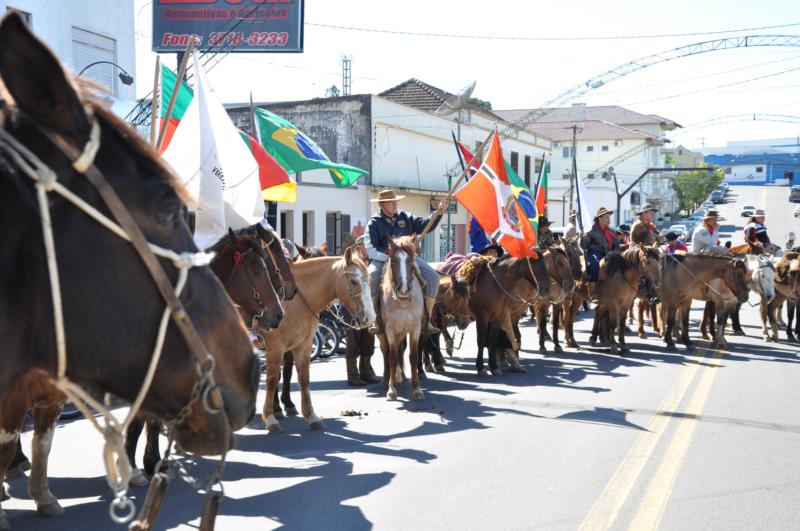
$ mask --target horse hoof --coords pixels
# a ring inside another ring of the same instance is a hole
[[[55,517],[60,516],[64,514],[64,509],[62,508],[57,500],[55,500],[48,503],[44,503],[37,505],[37,512],[39,516],[48,517]]]
[[[276,421],[275,422],[271,424],[267,424],[266,428],[268,432],[272,434],[276,434],[283,433],[283,429],[280,424]]]
[[[542,346],[538,349],[540,353],[547,353],[547,348],[544,346]]]
[[[273,414],[276,419],[281,419],[285,418],[284,415],[283,411],[281,409],[277,409],[273,411]]]
[[[131,476],[129,482],[130,487],[142,487],[147,486],[149,482],[147,478],[140,468],[133,468],[131,472]]]
[[[513,365],[509,370],[509,372],[514,373],[527,373],[527,371],[524,367],[517,365]]]
[[[687,349],[688,350],[693,350],[695,347],[694,343],[689,341],[690,342],[685,342],[684,345]]]
[[[732,335],[745,336],[746,336],[745,332],[741,329],[734,329],[732,333],[734,334]]]
[[[676,350],[676,345],[673,343],[667,343],[666,345],[666,349],[672,351]]]
[[[639,338],[642,339],[646,339],[647,337],[646,333],[642,332],[641,331],[638,335]]]
[[[388,390],[387,393],[386,398],[388,401],[392,401],[397,400],[397,392],[394,390]]]
[[[319,419],[318,419],[309,423],[309,428],[314,431],[320,431],[325,429],[325,425],[323,421]]]
[[[482,368],[477,370],[477,375],[480,376],[486,376],[488,373],[486,369],[484,368]]]
[[[433,365],[430,363],[426,363],[424,369],[427,372],[435,372]]]
[[[554,352],[563,352],[563,349],[560,344],[555,344],[554,347]]]
[[[502,375],[502,370],[498,367],[499,368],[491,369],[490,368],[490,372],[492,376],[497,376]]]
[[[20,462],[15,466],[7,469],[5,476],[7,478],[17,478],[25,476],[25,472],[30,470],[31,466],[30,461],[26,459],[26,460]]]
[[[445,373],[445,370],[443,365],[435,365],[434,368],[434,372],[442,374]]]
[[[292,405],[285,408],[285,415],[288,416],[298,416],[299,414],[297,409],[296,406]]]
[[[619,353],[621,354],[625,354],[630,352],[630,348],[626,345],[622,345],[624,346],[619,347]]]
[[[420,389],[418,389],[413,392],[413,399],[416,400],[424,400],[425,398],[424,392]]]

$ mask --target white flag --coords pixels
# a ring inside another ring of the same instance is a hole
[[[591,230],[593,223],[594,212],[591,207],[590,199],[584,183],[579,174],[577,174],[576,179],[578,206],[579,215],[577,217],[578,222],[577,226],[578,232],[587,233]]]
[[[202,249],[209,247],[227,232],[228,228],[237,229],[252,225],[263,219],[264,210],[257,164],[216,94],[209,84],[195,51],[192,57],[195,83],[194,95],[163,157],[173,167],[183,183],[197,201],[188,208],[196,213],[194,241]]]

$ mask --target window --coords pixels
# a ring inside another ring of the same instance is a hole
[[[571,154],[570,151],[570,147],[563,147],[562,150],[562,158],[570,158]]]
[[[554,142],[553,145],[554,148],[558,148],[560,147],[560,143],[558,142]]]
[[[303,246],[308,246],[313,239],[314,225],[314,211],[304,211],[302,214],[302,233],[301,237]]]
[[[588,175],[587,173],[587,178],[590,179],[594,179],[595,177],[595,173],[589,173]]]
[[[328,212],[326,215],[326,240],[328,247],[328,253],[331,255],[337,255],[341,253],[342,249],[342,244],[345,238],[350,232],[350,216],[339,212]]]
[[[730,175],[732,172],[732,168],[730,167],[726,167],[725,169],[724,167],[724,172],[726,175]]]
[[[586,151],[589,152],[593,152],[595,147],[590,145],[586,147]]]
[[[762,166],[758,166],[755,168],[755,172],[758,173],[763,173],[763,168]]]
[[[281,238],[294,239],[293,220],[293,210],[286,210],[279,213],[280,223],[280,227],[279,231]]]
[[[27,26],[32,30],[32,14],[12,7],[7,7],[7,12],[13,11],[20,15]]]
[[[530,186],[531,168],[531,155],[525,155],[524,160],[524,180],[527,186]]]
[[[678,150],[678,155],[681,156],[679,155],[683,155],[683,150],[681,149]]]
[[[519,155],[516,151],[511,151],[510,156],[510,164],[514,171],[518,173],[519,171]]]
[[[609,147],[608,145],[605,145],[601,146],[601,151],[603,152],[607,152],[609,151]]]
[[[88,31],[78,28],[72,27],[72,63],[73,71],[79,72],[93,63],[100,61],[116,62],[116,40]],[[97,64],[86,70],[82,77],[91,79],[107,87],[112,95],[117,96],[117,67],[107,63]]]

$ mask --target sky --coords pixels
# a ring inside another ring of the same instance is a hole
[[[627,1],[473,0],[307,0],[305,10],[305,41],[303,54],[230,54],[210,69],[207,77],[224,102],[245,102],[252,90],[255,101],[286,101],[322,97],[331,84],[341,88],[341,57],[352,57],[352,94],[378,93],[413,77],[450,92],[456,92],[473,80],[477,81],[473,96],[490,101],[494,109],[534,108],[540,106],[569,89],[629,61],[700,42],[750,35],[800,35],[800,0],[704,0],[660,2]],[[745,48],[713,51],[653,65],[620,78],[567,103],[622,106],[647,114],[661,114],[686,128],[672,139],[690,148],[724,146],[728,141],[770,138],[800,137],[800,46]],[[134,0],[137,52],[137,97],[145,96],[152,88],[155,55],[151,50],[152,3],[147,0]],[[703,127],[689,127],[709,120],[744,114],[789,115],[794,123],[759,120],[739,121]],[[396,34],[387,32],[419,33],[496,38],[470,38]],[[162,62],[175,68],[175,54],[163,54]],[[584,40],[586,37],[654,37],[644,38]],[[373,30],[339,29],[325,26]]]

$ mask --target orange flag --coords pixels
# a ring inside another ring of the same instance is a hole
[[[477,172],[454,196],[477,220],[487,233],[514,257],[539,257],[532,247],[536,244],[537,234],[519,203],[515,197],[507,175],[497,132],[495,131],[488,151]]]

